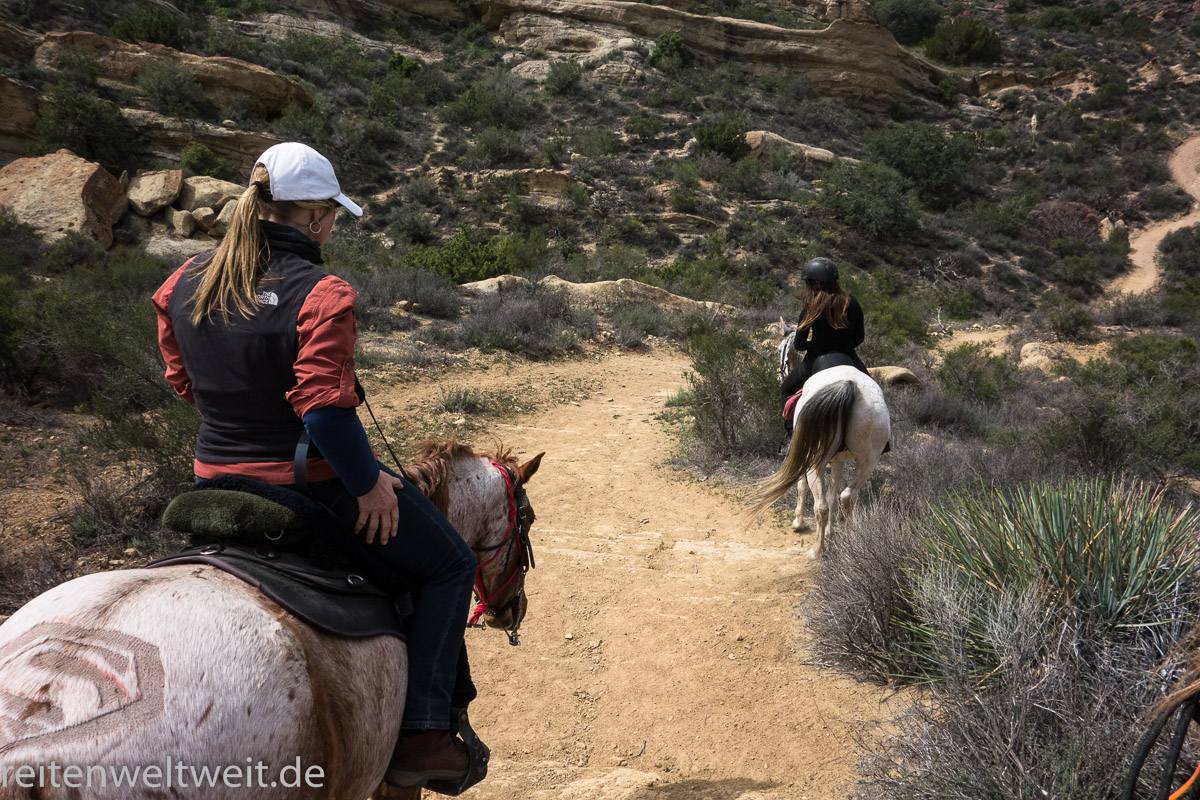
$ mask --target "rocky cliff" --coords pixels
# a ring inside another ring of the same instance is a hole
[[[678,32],[695,53],[714,62],[735,62],[752,73],[804,73],[818,92],[860,99],[865,107],[881,111],[929,94],[946,73],[903,49],[857,0],[835,0],[822,4],[832,24],[821,30],[793,30],[750,21],[693,14],[666,6],[611,0],[482,0],[466,4],[439,0],[286,0],[287,6],[299,12],[342,21],[384,18],[398,11],[459,25],[478,20],[499,33],[512,45],[542,47],[547,26],[556,26],[571,34],[563,40],[577,39],[576,32],[596,25],[652,40],[663,32]],[[520,31],[539,30],[539,37],[523,37]],[[521,24],[509,23],[519,17]]]

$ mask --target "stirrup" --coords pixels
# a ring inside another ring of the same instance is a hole
[[[456,709],[451,721],[451,732],[457,733],[465,744],[468,756],[468,771],[461,781],[443,779],[429,780],[424,786],[431,791],[450,796],[457,796],[478,783],[486,777],[490,755],[490,750],[480,739],[470,725],[466,709]]]

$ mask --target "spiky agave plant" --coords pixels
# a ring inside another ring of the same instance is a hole
[[[1170,631],[1196,609],[1195,579],[1200,575],[1200,516],[1194,508],[1172,508],[1162,491],[1136,481],[1090,479],[1032,486],[1009,493],[992,492],[976,496],[961,496],[932,511],[932,524],[916,536],[927,557],[908,574],[908,610],[898,622],[912,637],[906,643],[911,668],[922,677],[936,680],[947,672],[985,677],[1001,666],[996,639],[1004,633],[1007,598],[1034,591],[1052,615],[1066,614],[1113,632],[1157,639],[1164,654],[1176,638]]]

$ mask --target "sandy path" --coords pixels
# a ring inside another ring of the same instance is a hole
[[[1200,208],[1194,206],[1192,211],[1184,216],[1156,223],[1133,234],[1130,241],[1131,249],[1130,257],[1135,269],[1111,282],[1105,289],[1108,294],[1120,293],[1141,294],[1150,290],[1159,277],[1155,257],[1159,246],[1164,237],[1173,231],[1200,223]],[[1194,198],[1200,201],[1200,135],[1187,141],[1172,153],[1168,165],[1173,180]]]
[[[533,538],[538,565],[529,580],[530,607],[519,648],[510,647],[498,631],[467,632],[480,695],[472,716],[493,751],[492,776],[467,796],[477,799],[665,800],[674,799],[753,800],[845,798],[855,784],[854,720],[887,717],[882,691],[801,664],[803,627],[795,612],[804,602],[811,569],[804,541],[774,522],[743,529],[743,507],[720,492],[660,465],[674,444],[656,417],[668,396],[680,386],[687,359],[668,350],[646,355],[617,354],[600,360],[492,368],[485,377],[489,389],[536,376],[591,376],[604,383],[591,397],[498,427],[496,433],[523,455],[548,452],[528,491],[537,515]]]

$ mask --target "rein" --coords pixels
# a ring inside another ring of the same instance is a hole
[[[509,503],[508,528],[504,537],[499,543],[486,547],[472,547],[476,552],[493,554],[479,563],[476,569],[474,586],[477,602],[467,624],[474,626],[484,614],[495,616],[507,610],[512,611],[513,627],[506,630],[510,644],[515,646],[520,644],[518,631],[520,624],[517,614],[524,589],[523,584],[502,608],[495,608],[492,603],[494,598],[502,593],[519,575],[523,576],[535,565],[529,533],[529,527],[524,500],[525,492],[523,488],[514,488],[513,478],[508,468],[493,460],[491,464],[499,470],[505,481],[507,498]],[[505,560],[504,567],[507,573],[510,564],[514,563],[513,554],[514,546],[517,554],[515,564],[504,583],[493,593],[489,594],[483,586],[483,569],[504,554]]]

